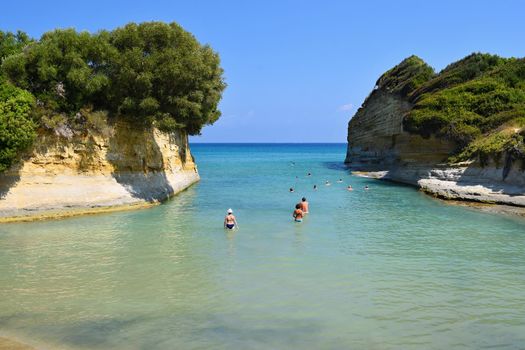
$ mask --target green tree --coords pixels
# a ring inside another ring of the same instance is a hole
[[[17,31],[16,33],[6,32],[0,31],[0,63],[7,57],[21,52],[26,46],[34,41],[25,33],[21,31]]]
[[[1,69],[13,84],[34,93],[38,101],[39,110],[42,115],[64,114],[74,121],[80,109],[88,107],[93,110],[108,110],[113,117],[121,117],[143,126],[154,124],[167,131],[182,128],[191,134],[199,133],[203,125],[215,122],[220,116],[218,105],[225,86],[222,76],[219,57],[209,46],[200,44],[195,38],[176,23],[147,22],[139,24],[132,23],[111,32],[103,31],[93,34],[85,32],[78,33],[72,29],[60,30],[45,33],[38,42],[27,46],[22,52],[8,56],[3,60]]]
[[[168,24],[157,22],[150,22],[139,24],[129,24],[112,32],[110,42],[118,51],[110,74],[111,86],[108,97],[111,111],[147,122],[154,121],[163,129],[183,128],[191,134],[199,133],[203,125],[215,122],[219,117],[218,103],[225,86],[222,77],[223,72],[218,55],[207,45],[201,46],[194,37],[175,23]]]
[[[47,109],[58,113],[63,112],[72,115],[88,104],[102,101],[109,85],[109,80],[106,74],[108,58],[111,54],[112,49],[107,40],[108,36],[105,32],[94,36],[86,32],[77,33],[72,29],[50,31],[44,34],[38,43],[31,45],[21,54],[9,56],[3,62],[2,69],[13,83],[17,86],[31,91]]]

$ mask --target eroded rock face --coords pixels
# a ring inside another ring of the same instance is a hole
[[[70,140],[50,134],[40,135],[31,152],[24,160],[4,173],[0,178],[0,219],[7,220],[21,218],[73,215],[119,207],[145,204],[161,201],[178,192],[200,179],[188,146],[187,135],[182,132],[167,134],[155,129],[141,130],[124,123],[117,123],[104,135],[75,135]]]
[[[434,138],[425,139],[418,135],[410,134],[403,131],[403,117],[411,109],[411,104],[397,95],[379,90],[375,90],[368,98],[349,123],[348,132],[348,148],[345,162],[353,166],[370,170],[375,168],[381,169],[411,164],[435,164],[444,162],[455,148],[454,143]]]
[[[460,199],[525,206],[525,173],[516,163],[505,175],[503,162],[492,162],[483,167],[477,162],[469,162],[452,165],[445,163],[457,147],[453,142],[433,137],[426,139],[418,135],[408,133],[403,130],[403,118],[412,106],[406,99],[381,89],[375,89],[350,121],[348,129],[348,147],[345,162],[351,169],[367,173],[371,176],[414,185],[431,194],[448,199]]]

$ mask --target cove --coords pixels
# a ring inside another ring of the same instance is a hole
[[[32,223],[0,225],[0,336],[14,337],[40,347],[71,349],[164,349],[168,348],[259,349],[345,349],[455,349],[494,347],[518,350],[525,342],[525,223],[523,219],[485,213],[440,202],[409,187],[352,176],[343,165],[346,144],[192,144],[202,181],[162,205],[150,209]],[[292,223],[292,208],[304,195],[310,202],[310,213],[301,224]],[[239,231],[225,232],[221,220],[230,206],[239,220]],[[355,191],[345,191],[349,183]]]

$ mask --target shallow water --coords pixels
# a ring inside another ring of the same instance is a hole
[[[202,178],[201,182],[161,206],[145,210],[52,221],[0,226],[0,334],[14,336],[48,348],[113,349],[477,349],[486,348],[523,349],[525,345],[525,220],[489,214],[440,202],[411,188],[351,176],[342,165],[346,145],[192,145]],[[301,225],[291,222],[292,206],[304,195],[309,199],[311,212]],[[241,229],[225,233],[221,223],[228,207],[233,208]],[[349,183],[356,188],[352,193],[344,189]],[[324,186],[324,180],[331,180],[332,186]],[[292,186],[297,190],[292,195],[287,189]]]

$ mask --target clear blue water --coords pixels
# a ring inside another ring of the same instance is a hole
[[[346,145],[195,145],[191,146],[203,180],[167,203],[151,209],[51,221],[0,226],[0,335],[16,337],[33,344],[55,349],[481,349],[525,349],[525,220],[488,214],[438,201],[409,187],[355,177],[342,166]],[[310,202],[310,213],[302,224],[291,222],[292,207],[304,194]],[[227,233],[221,226],[226,209],[232,207],[241,229]],[[348,183],[356,188],[352,193],[344,190]],[[331,180],[332,186],[324,186],[324,180]],[[367,183],[371,190],[362,190]]]

